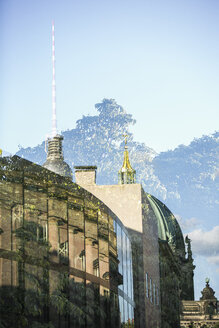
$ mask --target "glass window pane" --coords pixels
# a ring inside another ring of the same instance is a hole
[[[131,241],[130,244],[130,274],[131,290],[131,299],[134,300],[134,296],[133,285],[133,273],[132,260],[132,256]]]
[[[123,263],[122,254],[123,256],[122,251],[122,231],[120,226],[118,223],[117,228],[117,245],[118,251],[119,267],[119,272],[122,276],[123,274]]]
[[[153,303],[156,304],[156,287],[154,282],[153,285]]]
[[[153,297],[152,284],[152,280],[150,277],[150,300],[152,304],[153,302]]]
[[[126,300],[124,300],[124,322],[127,323],[128,321],[128,304]]]
[[[131,247],[130,242],[128,238],[128,236],[126,240],[127,244],[127,269],[128,285],[128,295],[131,299],[132,297],[132,292],[131,275]]]
[[[127,293],[127,250],[126,239],[126,235],[122,229],[122,233],[123,249],[123,287],[124,293],[128,294]]]
[[[146,297],[149,298],[149,294],[148,281],[148,273],[146,273]]]
[[[119,297],[119,303],[120,315],[121,323],[124,322],[124,312],[123,299],[120,295]]]
[[[132,308],[131,304],[128,304],[129,310],[129,314],[128,312],[129,317],[129,321],[131,324],[132,320],[132,309],[130,308]]]

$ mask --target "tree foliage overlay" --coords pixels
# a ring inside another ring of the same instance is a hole
[[[123,133],[129,134],[128,143],[131,164],[137,172],[137,182],[141,183],[146,191],[154,195],[165,202],[170,209],[175,213],[186,218],[196,217],[205,222],[207,218],[208,226],[214,226],[217,222],[219,207],[219,132],[196,139],[188,146],[180,145],[175,150],[163,152],[158,154],[152,149],[148,147],[143,143],[135,141],[130,130],[131,126],[135,124],[134,118],[112,99],[105,99],[100,103],[96,104],[97,115],[91,116],[83,116],[77,123],[75,129],[69,130],[63,132],[64,140],[63,146],[65,159],[72,168],[75,165],[97,165],[98,169],[97,179],[97,183],[102,184],[114,184],[118,183],[118,170],[122,167],[123,158],[124,142]],[[39,164],[43,164],[46,161],[45,144],[43,143],[33,148],[22,148],[16,154]]]

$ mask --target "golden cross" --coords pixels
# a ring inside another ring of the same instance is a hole
[[[125,138],[125,145],[127,145],[127,138],[130,137],[126,134],[121,135]]]

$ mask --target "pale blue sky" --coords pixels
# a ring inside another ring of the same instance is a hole
[[[211,133],[218,129],[219,115],[218,107],[219,103],[219,2],[210,0],[159,1],[101,0],[68,1],[44,0],[33,1],[27,0],[1,0],[0,5],[0,72],[0,119],[1,123],[0,136],[0,147],[13,153],[19,144],[25,147],[40,144],[51,127],[51,79],[52,75],[51,54],[51,21],[55,20],[56,56],[57,109],[59,130],[71,129],[82,115],[95,115],[94,105],[105,97],[114,99],[138,120],[133,130],[135,139],[144,143],[158,151],[174,148],[179,144],[187,144],[195,137]]]
[[[0,147],[12,153],[16,152],[20,143],[23,147],[34,146],[42,142],[51,128],[52,97],[51,92],[52,69],[51,56],[51,22],[55,20],[57,106],[58,125],[59,131],[74,128],[76,120],[87,114],[96,115],[94,104],[99,102],[104,98],[113,98],[138,120],[133,130],[135,141],[144,142],[158,152],[173,148],[180,144],[188,144],[193,138],[218,131],[219,111],[219,2],[215,0],[101,0],[32,0],[0,0]],[[212,271],[214,287],[216,280],[215,266],[200,261],[200,267],[196,262],[196,297],[200,297],[200,290],[204,284],[205,266]]]

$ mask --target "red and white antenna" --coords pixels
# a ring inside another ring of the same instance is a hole
[[[57,136],[57,127],[56,110],[56,91],[55,74],[55,40],[54,25],[54,21],[52,21],[52,75],[53,73],[52,78],[52,136],[53,138],[56,134]]]

